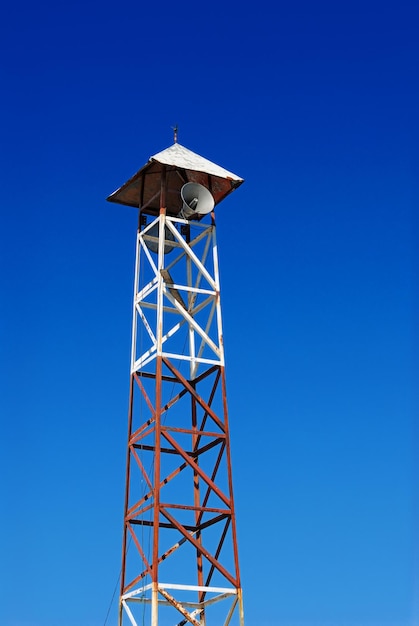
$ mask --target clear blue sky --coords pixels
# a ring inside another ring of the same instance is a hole
[[[179,143],[245,178],[245,184],[219,207],[217,219],[240,558],[245,598],[246,626],[415,626],[419,624],[417,537],[418,481],[414,351],[415,272],[418,259],[418,8],[415,2],[261,2],[163,3],[23,2],[5,5],[0,27],[1,263],[1,574],[0,625],[5,626],[103,626],[120,568],[126,426],[136,210],[105,203],[106,196],[173,140],[172,125],[179,124]],[[114,603],[107,624],[116,624]]]

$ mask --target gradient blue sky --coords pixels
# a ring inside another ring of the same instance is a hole
[[[132,291],[136,210],[106,203],[104,198],[174,139],[171,127],[178,123],[180,143],[245,178],[245,184],[219,207],[217,219],[240,558],[245,596],[246,626],[417,626],[419,622],[416,521],[418,481],[414,349],[418,228],[418,8],[415,2],[266,2],[159,3],[33,2],[4,5],[0,22],[1,268],[1,574],[0,625],[5,626],[103,626],[120,567]],[[114,602],[107,624],[116,624]]]

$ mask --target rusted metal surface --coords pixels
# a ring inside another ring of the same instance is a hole
[[[143,567],[132,580],[126,581],[121,595],[127,594],[143,579],[150,576],[155,583],[159,582],[159,566],[185,544],[191,544],[196,550],[197,583],[201,588],[209,587],[215,572],[222,574],[228,583],[238,590],[240,585],[232,492],[225,494],[216,484],[220,463],[229,455],[228,444],[228,423],[223,415],[218,417],[211,408],[212,399],[221,386],[223,401],[226,406],[224,369],[211,367],[212,373],[216,372],[215,383],[209,392],[209,396],[205,401],[197,392],[194,385],[183,378],[173,364],[163,357],[154,377],[156,385],[156,405],[149,406],[156,419],[147,421],[142,428],[138,429],[135,444],[130,443],[130,453],[134,462],[140,468],[149,487],[146,494],[135,503],[131,503],[126,515],[126,527],[133,543],[131,550],[136,549],[140,555]],[[188,388],[183,387],[184,393],[175,394],[179,402],[186,395],[190,396],[191,408],[195,405],[206,408],[199,423],[194,409],[191,409],[191,427],[185,428],[161,425],[162,407],[157,405],[161,390],[163,365],[176,375],[167,378],[177,380],[178,385],[186,384]],[[191,503],[165,502],[161,499],[161,490],[188,467],[192,468],[195,486],[202,481],[206,489],[194,489]],[[153,480],[145,469],[136,452],[137,447],[153,453],[155,462],[163,455],[176,455],[182,462],[169,475],[161,476],[156,464]],[[153,561],[149,563],[136,531],[137,527],[151,528],[153,533]],[[233,530],[234,567],[232,571],[225,568],[219,560],[227,537]],[[208,550],[202,540],[206,529],[221,524],[222,528],[216,550]],[[170,550],[159,551],[159,533],[164,530],[178,531],[179,539]],[[216,446],[220,448],[209,474],[197,464],[197,458]],[[182,523],[177,517],[176,510],[194,511],[195,524]],[[175,435],[190,435],[192,444],[189,449],[183,448],[175,439]],[[213,493],[224,503],[224,507],[208,506],[208,502]],[[181,608],[189,615],[180,601],[174,599],[169,603],[183,615]],[[228,611],[228,624],[235,610],[237,602],[241,603],[238,595]],[[147,439],[153,432],[155,437],[155,445],[146,445],[141,443],[142,438]],[[199,590],[197,601],[205,604],[207,593]],[[223,431],[208,430],[208,422],[222,427]],[[143,518],[147,511],[154,511],[152,520]],[[228,484],[231,485],[231,462],[228,469]],[[138,386],[141,376],[137,376],[132,378]],[[193,620],[201,626],[200,616]],[[205,613],[204,607],[201,612],[201,618]],[[205,573],[205,562],[209,565]],[[211,517],[204,520],[204,514]],[[206,377],[201,374],[200,381]],[[165,440],[170,446],[162,444]]]
[[[230,503],[231,507],[232,532],[233,538],[233,546],[235,565],[237,576],[237,587],[241,588],[239,569],[238,550],[236,528],[234,505],[233,493],[232,470],[231,460],[230,443],[229,437],[227,437],[226,442],[227,468],[227,473],[231,499]],[[221,378],[225,425],[227,434],[229,429],[228,420],[227,398],[226,393],[226,385],[225,370],[223,366],[221,369]]]
[[[201,626],[201,622],[196,621],[190,614],[186,611],[181,603],[175,600],[168,592],[163,589],[159,589],[159,593],[165,597],[167,601],[183,615],[187,621],[195,626]]]
[[[189,310],[185,303],[181,295],[178,290],[174,288],[169,286],[169,290],[170,292],[179,303],[185,310]],[[173,285],[174,283],[173,279],[170,274],[168,270],[161,270],[162,275],[165,282],[169,285]]]
[[[193,182],[201,184],[211,191],[216,205],[220,202],[243,182],[242,179],[216,166],[211,173],[194,169],[194,158],[199,156],[187,150],[192,156],[185,164],[184,159],[179,160],[180,165],[168,165],[155,160],[163,157],[165,150],[154,157],[125,183],[107,198],[108,201],[141,209],[148,214],[157,214],[161,206],[165,206],[169,215],[177,215],[182,208],[182,202],[180,196],[180,190],[185,183]],[[160,196],[162,171],[167,171],[167,193],[166,202],[162,203]],[[178,144],[176,145],[186,151],[183,147]],[[171,160],[176,162],[176,158]]]
[[[122,564],[121,569],[120,592],[119,615],[119,622],[122,623],[122,606],[121,601],[125,588],[126,557],[127,549],[127,539],[128,525],[126,521],[126,516],[129,504],[130,480],[131,471],[130,470],[131,456],[129,442],[132,428],[133,406],[134,377],[131,374],[130,384],[128,418],[128,441],[126,459],[126,480],[125,493],[124,516],[123,538],[122,545]]]

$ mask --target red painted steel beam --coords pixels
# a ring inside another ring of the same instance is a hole
[[[195,390],[185,378],[178,371],[172,364],[168,358],[162,357],[162,359],[165,364],[178,378],[180,382],[184,385],[197,401],[200,405],[210,416],[223,432],[225,431],[224,425],[215,413],[210,407],[198,394]]]
[[[171,444],[179,453],[184,459],[197,473],[226,505],[226,506],[230,507],[230,501],[227,497],[210,478],[193,460],[177,443],[168,433],[162,431],[162,436],[168,440]]]
[[[178,529],[187,540],[194,545],[196,549],[201,551],[204,557],[213,564],[220,573],[235,587],[237,587],[237,582],[235,578],[210,554],[210,552],[200,545],[196,539],[188,533],[186,532],[187,528],[181,524],[172,516],[165,510],[162,510],[161,513],[171,522],[174,527]]]

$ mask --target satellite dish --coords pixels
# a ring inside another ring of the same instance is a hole
[[[181,198],[183,203],[183,207],[179,215],[187,219],[191,219],[195,216],[205,215],[213,210],[215,202],[213,197],[209,190],[201,184],[195,183],[186,183],[181,190]]]
[[[159,233],[159,222],[157,222],[149,229],[144,238],[147,246],[153,253],[158,253],[158,249],[159,241],[158,243]],[[165,226],[165,233],[164,254],[168,254],[173,250],[174,246],[169,243],[175,240],[173,233]],[[151,236],[156,238],[155,242],[147,239],[147,235]]]

